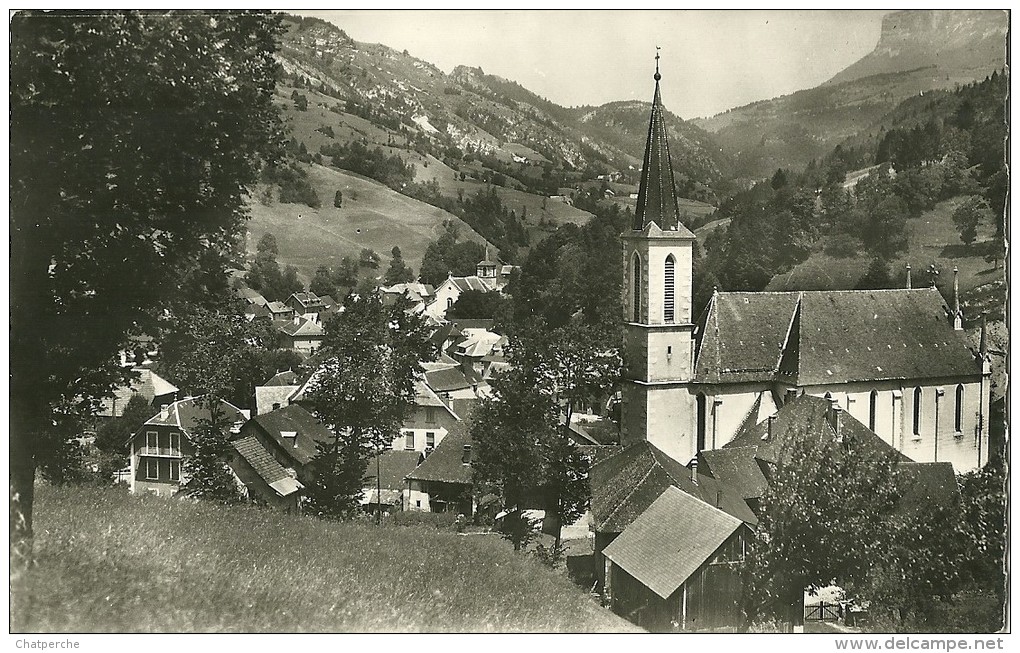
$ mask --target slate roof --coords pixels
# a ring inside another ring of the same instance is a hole
[[[259,415],[272,411],[274,404],[279,404],[279,407],[284,407],[288,405],[292,397],[298,390],[300,386],[294,385],[289,386],[279,385],[274,385],[270,386],[259,386],[255,388],[256,410],[256,414]]]
[[[449,277],[449,280],[462,292],[469,290],[473,290],[485,292],[491,291],[495,289],[495,279],[484,279],[474,275],[463,277]]]
[[[454,391],[469,388],[471,387],[471,383],[459,367],[450,367],[450,368],[428,371],[425,372],[426,382],[431,389],[437,393]]]
[[[450,426],[447,434],[419,466],[407,475],[408,479],[423,481],[437,481],[451,483],[472,484],[472,468],[470,463],[466,464],[462,463],[463,446],[472,443],[469,432],[469,424],[463,421],[459,421]]]
[[[245,431],[255,425],[272,438],[298,463],[304,465],[311,461],[318,453],[317,444],[332,441],[333,433],[311,413],[300,405],[293,404],[288,406],[256,416],[244,427]],[[296,437],[285,437],[283,433],[296,433]]]
[[[715,293],[699,325],[695,380],[700,383],[783,381],[799,386],[893,379],[924,379],[980,375],[981,368],[962,332],[953,330],[948,307],[936,288],[849,291],[751,292]]]
[[[198,425],[200,420],[211,419],[211,411],[205,404],[203,398],[188,398],[175,402],[168,407],[167,417],[163,418],[160,413],[146,421],[144,425],[162,425],[179,427],[186,432],[191,431]],[[231,425],[246,421],[246,416],[242,410],[224,400],[219,400],[220,418],[224,424]]]
[[[117,388],[114,392],[113,398],[105,398],[98,415],[118,417],[122,415],[124,409],[132,396],[138,394],[151,404],[155,398],[174,394],[180,390],[178,388],[148,368],[141,367],[131,370],[139,374],[128,385]]]
[[[673,486],[713,506],[718,505],[720,509],[751,525],[757,525],[757,518],[737,491],[704,474],[698,474],[698,484],[693,483],[691,470],[677,462],[647,441],[640,441],[627,446],[617,454],[599,461],[592,466],[590,474],[592,516],[599,532],[623,532],[668,487]]]
[[[324,334],[322,327],[318,324],[310,320],[299,318],[296,324],[294,320],[278,320],[273,322],[278,331],[292,337],[321,338]]]
[[[897,485],[901,495],[897,505],[897,511],[904,515],[928,512],[935,507],[942,506],[959,505],[960,493],[952,463],[946,462],[922,463],[910,462],[897,465]]]
[[[627,528],[604,549],[604,555],[662,598],[668,598],[732,536],[742,524],[740,520],[674,487],[667,487]]]
[[[652,105],[633,227],[634,231],[641,231],[654,222],[661,230],[694,239],[694,235],[682,224],[674,177],[672,169],[659,85],[659,73],[656,72],[655,88]]]
[[[824,398],[804,394],[791,400],[777,412],[772,425],[772,435],[768,438],[769,419],[757,424],[739,433],[728,443],[724,445],[723,450],[745,447],[757,447],[756,458],[767,462],[778,463],[783,461],[791,447],[797,442],[809,439],[835,441],[837,436],[830,419],[831,402]],[[909,458],[884,441],[846,411],[838,411],[841,438],[847,438],[869,456],[893,456],[897,461],[910,462]]]
[[[262,445],[255,436],[243,436],[231,441],[231,445],[269,486],[281,496],[287,496],[302,489],[303,485],[291,476]]]
[[[746,446],[703,451],[699,453],[699,473],[703,473],[717,480],[733,490],[744,499],[759,499],[768,487],[768,482],[756,459],[757,446]]]
[[[419,464],[423,457],[420,451],[389,450],[381,453],[379,457],[379,474],[381,489],[386,490],[395,490],[399,491],[406,487],[406,478]],[[376,487],[376,455],[369,459],[363,483],[363,487],[374,491]]]

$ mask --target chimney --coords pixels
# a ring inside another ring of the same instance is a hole
[[[297,315],[296,314],[293,318],[293,323],[295,326],[300,325],[301,319],[301,317]]]
[[[843,409],[833,399],[828,413],[829,423],[835,434],[837,441],[842,442],[841,425],[841,416]]]
[[[960,307],[959,294],[959,278],[958,267],[954,266],[953,270],[954,274],[954,285],[953,289],[954,303],[953,316],[954,330],[961,331],[963,330],[962,321],[962,311]]]
[[[773,414],[773,415],[768,416],[767,423],[767,430],[765,435],[762,439],[765,441],[772,441],[774,434],[774,424],[777,416]]]
[[[691,460],[690,464],[691,474],[691,480],[694,485],[698,484],[697,474],[698,462],[697,456]]]
[[[462,448],[462,464],[467,465],[471,463],[471,444],[465,444]]]
[[[169,406],[166,404],[160,404],[160,411],[159,415],[160,419],[166,421],[169,417]]]
[[[718,509],[722,508],[721,507],[721,503],[722,491],[717,489],[716,494],[715,507]]]
[[[909,263],[906,266],[906,288],[911,290],[911,267]]]

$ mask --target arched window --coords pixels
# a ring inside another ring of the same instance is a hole
[[[632,293],[633,311],[633,322],[640,322],[641,296],[641,266],[639,257],[636,252],[633,257],[633,289]]]
[[[956,432],[961,433],[963,429],[963,415],[964,393],[964,386],[961,384],[956,387],[955,406],[955,416],[954,423]]]
[[[699,452],[704,450],[706,441],[707,402],[706,397],[704,393],[698,393],[696,397],[697,405],[697,449]]]
[[[447,309],[451,308],[455,302],[455,301],[452,297],[447,299]]]
[[[665,323],[674,323],[674,281],[675,257],[671,254],[666,257],[664,272],[664,301],[663,318]]]
[[[921,413],[922,405],[922,390],[920,387],[916,387],[913,394],[913,415],[912,428],[914,436],[919,436],[920,434]]]
[[[872,390],[869,399],[869,429],[874,432],[876,431],[877,415],[878,390]]]

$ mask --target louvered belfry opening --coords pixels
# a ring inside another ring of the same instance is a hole
[[[674,280],[675,260],[672,254],[666,257],[664,273],[664,299],[663,318],[665,323],[673,323],[675,320],[674,303]]]
[[[641,266],[639,257],[636,254],[633,258],[633,290],[632,295],[633,309],[633,322],[637,323],[641,321],[640,317],[641,299]]]

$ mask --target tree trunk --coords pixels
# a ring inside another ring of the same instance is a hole
[[[12,388],[11,405],[10,458],[10,512],[9,517],[10,557],[12,581],[29,567],[32,561],[33,545],[33,519],[34,485],[36,463],[32,442],[33,425],[37,416],[33,414],[33,401],[18,394],[25,394]]]

